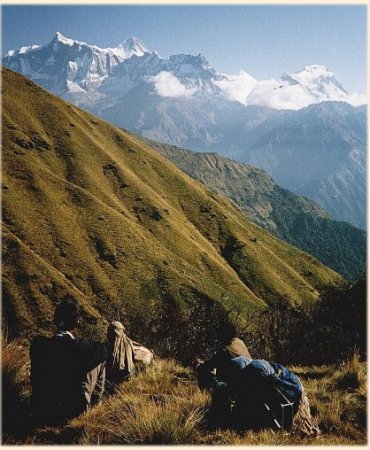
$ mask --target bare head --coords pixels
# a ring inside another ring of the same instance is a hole
[[[72,297],[65,297],[57,306],[55,310],[54,317],[54,323],[58,330],[67,331],[72,331],[78,327],[80,323],[80,316],[81,314],[79,305],[75,301]]]
[[[235,325],[230,322],[224,322],[222,323],[221,323],[217,330],[217,338],[220,343],[224,345],[229,344],[232,340],[232,339],[236,337],[237,333]]]

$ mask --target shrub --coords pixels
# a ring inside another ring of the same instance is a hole
[[[299,306],[292,305],[287,299],[275,303],[265,310],[260,312],[255,319],[254,338],[256,343],[252,353],[261,357],[278,361],[287,364],[318,364],[339,363],[349,358],[356,350],[361,360],[366,358],[366,279],[365,275],[353,286],[348,285],[327,289],[318,302]]]

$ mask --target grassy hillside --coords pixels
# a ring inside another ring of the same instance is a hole
[[[103,331],[107,320],[114,318],[118,308],[127,325],[140,324],[142,336],[158,332],[153,327],[153,318],[170,317],[173,311],[173,332],[181,314],[182,324],[186,323],[192,305],[210,302],[219,305],[220,310],[237,310],[240,317],[283,298],[296,305],[317,300],[321,288],[341,282],[341,277],[312,257],[281,241],[245,219],[244,215],[228,200],[214,193],[182,172],[174,165],[135,137],[51,95],[22,76],[3,69],[3,158],[2,162],[3,276],[3,319],[10,336],[30,336],[37,331],[49,332],[52,328],[51,318],[54,305],[66,294],[71,295],[81,303],[87,324],[93,327],[100,320]]]
[[[361,274],[366,264],[366,232],[347,223],[333,220],[327,212],[311,200],[293,193],[278,186],[265,171],[246,164],[239,163],[215,153],[200,153],[182,149],[172,145],[145,140],[149,145],[178,166],[182,170],[203,183],[214,191],[230,198],[244,211],[249,219],[280,238],[311,254],[349,280],[356,280]]]

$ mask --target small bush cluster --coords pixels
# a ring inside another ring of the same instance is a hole
[[[127,328],[130,335],[153,349],[158,356],[175,359],[185,365],[189,365],[198,358],[207,358],[217,349],[217,328],[225,323],[234,325],[239,335],[246,343],[250,350],[252,356],[280,362],[284,364],[324,364],[341,362],[357,351],[362,359],[366,359],[366,279],[365,274],[355,285],[328,288],[318,301],[294,306],[288,297],[280,299],[265,309],[241,313],[237,306],[233,307],[232,302],[215,302],[199,293],[188,290],[176,299],[169,294],[163,303],[148,304],[145,310],[127,316]],[[187,299],[180,302],[179,298]]]
[[[181,305],[172,298],[168,298],[164,304],[158,305],[146,314],[137,315],[130,319],[129,332],[134,339],[141,341],[154,350],[157,355],[164,358],[172,358],[186,365],[190,365],[199,357],[206,358],[212,355],[217,345],[217,328],[224,324],[232,324],[232,317],[222,305],[211,300],[195,291],[192,296],[188,294],[186,304]]]
[[[365,274],[354,286],[346,286],[327,289],[318,302],[307,305],[293,306],[288,300],[277,302],[267,309],[259,314],[255,321],[257,325],[253,331],[255,343],[251,354],[288,364],[318,364],[339,363],[349,358],[354,352],[358,352],[361,359],[366,359],[366,319],[367,315],[366,304],[366,279]]]

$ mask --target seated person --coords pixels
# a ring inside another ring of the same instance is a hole
[[[107,381],[111,382],[110,389],[114,391],[115,386],[119,383],[130,378],[135,372],[135,362],[134,348],[131,339],[126,335],[124,326],[118,321],[114,321],[108,326],[107,335],[107,346],[108,350],[107,369]]]
[[[251,358],[249,351],[244,342],[236,336],[236,328],[231,322],[225,322],[217,328],[218,349],[214,355],[208,360],[197,365],[198,386],[202,389],[212,389],[212,410],[215,420],[226,423],[231,412],[231,403],[233,400],[230,390],[222,389],[220,384],[218,384],[218,389],[213,389],[217,382],[226,381],[228,366],[231,360],[236,357],[242,356],[247,358]]]
[[[316,436],[320,434],[317,424],[311,416],[308,400],[300,380],[295,374],[282,365],[264,360],[254,360],[244,357],[239,357],[231,360],[225,370],[223,382],[216,382],[214,390],[226,390],[235,398],[235,404],[232,413],[234,424],[241,427],[261,428],[265,427],[282,428],[288,428],[305,435]]]
[[[207,373],[212,375],[215,370],[218,381],[222,381],[224,377],[223,373],[227,365],[231,359],[241,356],[251,358],[250,352],[243,341],[236,336],[236,328],[231,322],[224,322],[217,330],[218,348],[214,356],[202,363],[198,367],[198,380],[201,385],[200,387],[203,388],[202,383],[202,378],[207,384]]]
[[[57,330],[52,339],[44,336],[36,336],[30,346],[31,372],[31,385],[32,389],[31,406],[32,414],[35,425],[56,425],[63,424],[70,419],[86,411],[100,400],[104,391],[105,367],[105,361],[107,357],[107,352],[104,344],[86,339],[76,339],[72,333],[80,325],[80,308],[71,298],[65,298],[55,309],[54,320]]]

